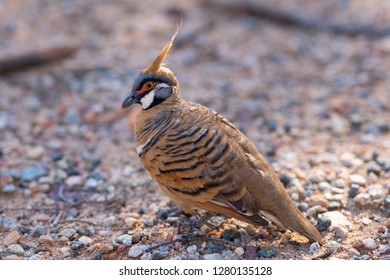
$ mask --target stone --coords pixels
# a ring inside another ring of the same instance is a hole
[[[343,189],[345,188],[345,183],[344,179],[340,178],[334,181],[334,185],[336,188]]]
[[[17,187],[13,184],[5,184],[7,185],[3,185],[2,190],[3,193],[7,194],[14,193],[17,189]]]
[[[377,245],[374,239],[370,238],[367,238],[362,240],[363,244],[363,246],[367,249],[372,250],[377,248]]]
[[[239,257],[241,257],[245,252],[243,248],[241,247],[237,247],[234,251],[235,254]]]
[[[133,246],[129,249],[128,256],[134,258],[138,257],[143,254],[144,250],[141,246],[137,245]]]
[[[348,193],[349,198],[353,198],[356,197],[359,192],[359,190],[360,186],[356,184],[351,184]]]
[[[353,247],[355,248],[359,248],[363,247],[363,243],[362,240],[356,239],[358,240],[355,240],[352,244]]]
[[[96,179],[92,178],[89,178],[85,181],[84,186],[85,188],[90,189],[96,189],[94,188],[98,187],[99,183]]]
[[[107,217],[105,220],[104,218],[103,224],[108,227],[112,226],[115,222],[116,221],[116,217],[114,216],[111,216]]]
[[[80,249],[85,246],[84,244],[78,241],[72,241],[71,245],[71,249],[75,251]]]
[[[318,242],[315,242],[311,244],[309,250],[310,254],[315,254],[319,252],[320,250],[320,246]]]
[[[153,258],[152,259],[152,254],[148,252],[148,253],[143,254],[140,259],[143,260],[152,260]]]
[[[380,199],[384,194],[384,189],[382,185],[378,184],[373,184],[375,185],[371,185],[366,188],[366,192],[368,193],[371,199]]]
[[[362,176],[358,174],[351,174],[353,175],[349,175],[351,176],[349,177],[352,183],[357,184],[363,186],[366,184],[367,180]]]
[[[348,250],[348,254],[351,255],[355,256],[359,256],[361,255],[357,249],[353,248],[349,248]]]
[[[42,158],[42,157],[45,153],[45,149],[41,146],[37,146],[35,147],[29,148],[26,153],[27,158],[35,160],[38,160]]]
[[[269,247],[267,247],[262,249],[258,252],[258,256],[260,257],[269,258],[275,257],[277,254],[277,252],[273,249]]]
[[[128,234],[125,234],[118,236],[116,239],[117,242],[122,244],[128,247],[132,245],[132,236]]]
[[[131,217],[129,217],[125,219],[125,223],[128,227],[132,229],[133,227],[134,229],[135,225],[139,223],[139,220],[135,218]]]
[[[75,233],[76,235],[76,230],[72,228],[68,228],[64,229],[61,231],[59,233],[60,236],[64,236],[68,238],[72,237]]]
[[[332,224],[331,220],[325,217],[319,217],[317,221],[317,223],[316,228],[320,231],[324,231]]]
[[[98,253],[103,253],[103,254],[113,251],[114,248],[112,244],[110,243],[106,243],[104,244],[98,249]]]
[[[258,232],[258,231],[255,226],[251,224],[247,224],[244,229],[245,229],[247,233],[251,236],[253,236],[257,234]]]
[[[91,244],[93,240],[91,240],[93,239],[87,236],[82,236],[78,238],[78,241],[83,244],[86,245],[87,245]]]
[[[367,165],[367,173],[373,173],[377,176],[380,176],[381,170],[381,166],[377,163],[374,161],[370,161]]]
[[[47,170],[41,167],[28,167],[22,170],[22,172],[21,177],[22,181],[30,182],[35,180],[39,179],[39,178],[47,175]]]
[[[72,176],[68,177],[65,181],[65,184],[70,187],[80,187],[82,185],[83,181],[83,177],[79,175],[74,175],[76,176]]]
[[[8,246],[7,250],[11,253],[18,255],[23,255],[25,252],[21,245],[17,244],[12,244]]]
[[[348,235],[349,230],[346,227],[338,225],[333,227],[334,228],[335,236],[342,239],[345,239]]]
[[[370,195],[367,193],[361,193],[355,196],[353,200],[356,206],[360,207],[364,207],[370,204],[371,202]]]
[[[212,254],[205,254],[203,257],[204,260],[223,260],[223,257],[218,253],[214,253]]]
[[[333,229],[335,232],[336,236],[337,236],[344,239],[347,235],[349,230],[347,229],[352,226],[351,225],[351,224],[347,218],[341,212],[337,211],[331,211],[329,212],[324,213],[321,217],[323,217],[328,218],[331,222]]]
[[[384,208],[386,212],[390,212],[390,194],[386,194],[388,195],[385,195],[384,200]]]
[[[53,238],[49,235],[41,235],[38,240],[40,244],[52,245],[54,242]]]
[[[199,254],[197,253],[192,253],[194,254],[189,254],[188,259],[189,260],[199,260]]]
[[[341,203],[337,201],[331,201],[328,206],[327,208],[330,212],[331,211],[337,210],[341,208]]]
[[[336,253],[338,249],[340,246],[340,244],[338,242],[334,241],[331,241],[327,242],[325,245],[324,243],[324,247],[328,248],[330,252],[335,253]]]
[[[9,233],[5,236],[5,237],[3,241],[3,245],[5,246],[9,246],[9,245],[17,243],[21,237],[20,233],[17,231],[13,231]]]
[[[223,251],[225,247],[224,246],[224,245],[219,243],[213,242],[208,242],[205,249],[211,251],[213,253],[219,253]]]
[[[191,245],[187,247],[187,251],[190,255],[191,254],[197,251],[197,246],[195,245]]]
[[[38,227],[34,228],[32,235],[34,237],[38,238],[42,235],[48,234],[47,233],[47,229],[41,227]]]

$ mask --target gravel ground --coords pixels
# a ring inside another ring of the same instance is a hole
[[[207,8],[198,1],[171,1],[35,0],[0,0],[0,59],[21,52],[68,42],[77,42],[81,47],[74,56],[63,61],[0,77],[0,259],[324,259],[390,259],[390,97],[390,37],[374,39],[344,36],[283,26],[244,15],[233,15]],[[150,62],[174,32],[182,14],[184,21],[168,63],[178,76],[184,98],[201,103],[218,111],[235,123],[256,145],[272,164],[298,207],[314,222],[325,237],[324,245],[304,243],[302,237],[290,233],[282,234],[271,228],[256,228],[237,220],[215,215],[203,227],[190,229],[188,217],[170,215],[169,210],[174,204],[159,191],[139,162],[131,128],[136,110],[124,113],[120,107],[136,73]],[[384,0],[327,1],[323,4],[300,0],[281,0],[272,2],[275,7],[285,7],[340,21],[390,25],[390,9]],[[198,234],[196,238],[187,238],[189,233]]]

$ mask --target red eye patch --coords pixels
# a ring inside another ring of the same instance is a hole
[[[138,94],[141,94],[154,88],[156,84],[157,83],[149,81],[145,83],[140,90],[137,91]]]

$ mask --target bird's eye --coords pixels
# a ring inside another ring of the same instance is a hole
[[[147,82],[146,84],[145,82],[145,86],[147,89],[151,89],[154,85],[154,83],[152,82]]]

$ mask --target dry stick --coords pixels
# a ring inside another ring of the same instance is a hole
[[[36,66],[63,59],[73,54],[78,50],[78,46],[71,44],[65,44],[60,46],[52,46],[48,48],[41,50],[35,50],[19,54],[12,57],[4,58],[0,60],[0,75],[22,70],[27,69],[25,68]]]
[[[79,223],[83,223],[95,226],[97,226],[97,224],[92,222],[76,219],[69,219],[67,220],[59,221],[58,224],[70,223],[72,222]]]
[[[296,26],[307,29],[322,30],[339,34],[353,36],[357,36],[361,35],[372,38],[378,38],[390,35],[390,26],[381,27],[376,27],[371,25],[354,22],[348,24],[346,23],[328,21],[328,20],[308,15],[309,14],[296,13],[292,11],[275,8],[257,2],[243,1],[208,0],[204,0],[205,4],[231,13],[242,13],[274,22],[285,25]]]
[[[180,238],[173,240],[160,243],[156,245],[150,247],[145,250],[146,252],[151,251],[159,247],[169,245],[177,242],[181,242],[183,243],[191,241],[193,239],[203,239],[208,241],[212,241],[224,244],[228,244],[228,245],[236,247],[241,246],[230,241],[217,238],[213,237],[210,237],[206,235],[200,234],[189,234],[191,235],[186,235]]]

